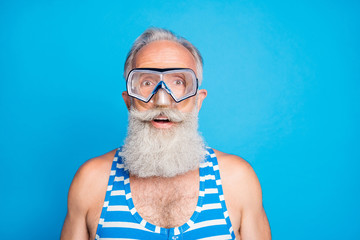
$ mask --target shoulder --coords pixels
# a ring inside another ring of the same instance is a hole
[[[85,180],[89,180],[85,182],[96,182],[96,178],[95,180],[94,177],[100,177],[103,175],[108,175],[110,170],[111,165],[115,154],[116,153],[116,149],[105,154],[91,159],[85,162],[78,170],[76,174],[74,179]]]
[[[243,206],[243,207],[257,199],[261,202],[262,197],[260,184],[255,172],[249,163],[240,157],[235,155],[224,153],[214,149],[216,155],[218,160],[219,167],[222,183],[224,190],[230,195],[232,199],[237,202],[239,206]]]
[[[89,160],[80,167],[75,175],[70,187],[68,197],[68,209],[61,235],[61,239],[89,239],[89,230],[93,229],[87,220],[91,214],[88,212],[94,212],[93,209],[101,205],[106,191],[106,187],[113,157],[116,151],[114,150],[106,154]]]
[[[68,207],[69,212],[73,211],[86,214],[89,209],[97,202],[96,196],[102,195],[101,193],[106,191],[106,187],[108,180],[114,155],[117,150],[113,150],[103,155],[92,159],[87,161],[80,167],[75,175],[70,187],[69,191],[68,200]]]
[[[231,221],[236,235],[240,236],[245,239],[271,239],[270,229],[266,215],[262,205],[262,193],[259,181],[253,169],[249,163],[243,159],[237,156],[228,154],[215,150],[214,151],[218,160],[220,173],[224,196]]]
[[[229,154],[213,149],[218,160],[219,167],[223,176],[225,172],[226,178],[232,178],[234,181],[236,177],[237,180],[243,180],[247,179],[251,180],[255,180],[256,175],[253,169],[249,163],[245,160],[238,156]]]

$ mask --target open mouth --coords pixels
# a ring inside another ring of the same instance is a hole
[[[159,117],[157,118],[155,118],[154,121],[158,123],[167,123],[171,121],[167,118]]]
[[[171,121],[170,120],[170,119],[164,116],[159,116],[155,118],[151,121],[151,122],[154,127],[157,128],[164,129],[169,128],[175,123]]]
[[[155,117],[154,122],[162,123],[166,123],[171,121],[168,119],[162,119],[156,118]]]

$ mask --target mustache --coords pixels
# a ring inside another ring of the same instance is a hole
[[[130,111],[131,111],[132,116],[142,121],[151,121],[160,116],[166,117],[169,121],[174,122],[181,122],[185,120],[186,118],[186,114],[185,114],[180,111],[176,109],[150,109],[146,111],[136,111],[138,110],[132,108]]]

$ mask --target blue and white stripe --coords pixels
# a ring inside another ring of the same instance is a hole
[[[130,189],[129,174],[125,171],[123,162],[119,155],[120,147],[114,158],[102,211],[100,218],[96,235],[96,240],[116,240],[155,239],[171,239],[175,240],[186,239],[217,240],[222,240],[235,239],[235,237],[227,210],[225,203],[217,160],[215,153],[211,148],[207,148],[208,153],[206,157],[206,161],[200,165],[200,184],[199,197],[196,209],[188,222],[181,226],[168,229],[156,226],[148,222],[141,217],[137,211],[133,203]]]

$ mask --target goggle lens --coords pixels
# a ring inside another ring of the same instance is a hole
[[[197,91],[197,81],[196,77],[194,73],[191,69],[173,69],[169,70],[161,69],[161,71],[150,70],[144,69],[133,69],[129,74],[127,81],[127,86],[129,95],[139,99],[147,103],[151,98],[156,93],[159,88],[164,88],[173,98],[177,103],[187,98],[195,95]]]

